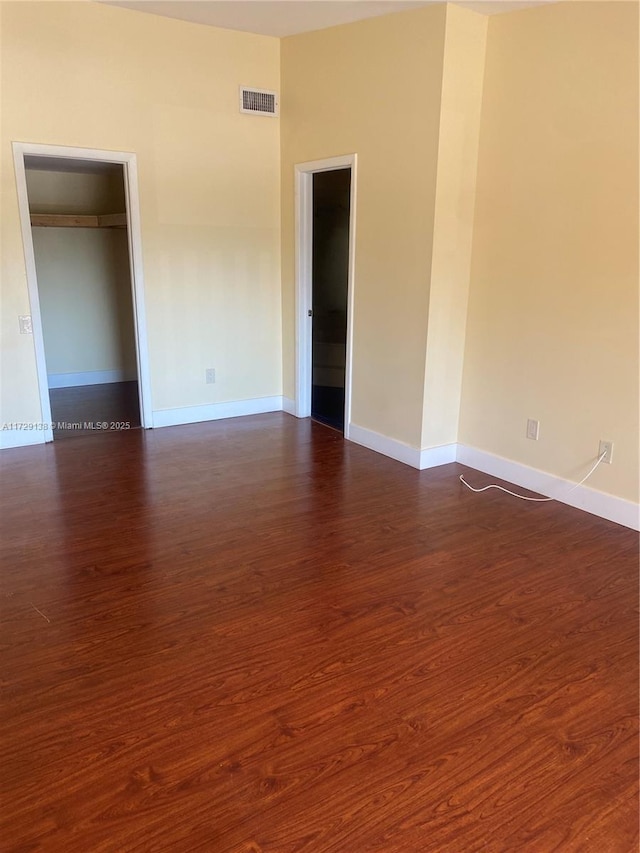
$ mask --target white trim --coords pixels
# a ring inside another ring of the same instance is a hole
[[[52,420],[49,396],[43,333],[37,282],[35,259],[31,228],[24,161],[24,146],[14,142],[13,147],[14,166],[26,272],[28,293],[30,307],[38,386],[41,406],[41,420],[47,427],[42,433],[42,441],[53,442],[53,431],[50,425]]]
[[[311,182],[305,174],[296,167],[295,176],[295,266],[296,292],[295,367],[295,390],[296,416],[301,418],[310,416],[311,410],[312,344],[311,325],[308,315],[312,305],[311,292],[312,238],[312,189]]]
[[[431,448],[419,449],[405,443],[352,423],[350,427],[350,435],[349,440],[415,468],[421,470],[455,462],[457,445],[452,444]]]
[[[452,444],[419,450],[407,444],[351,423],[350,440],[377,452],[415,468],[422,470],[456,461],[468,467],[521,487],[552,498],[557,501],[635,530],[640,530],[640,506],[634,502],[601,492],[584,485],[569,491],[575,484],[567,480],[527,466],[494,454],[461,444]]]
[[[153,427],[159,427],[172,426],[209,421],[279,411],[283,411],[283,397],[275,396],[235,401],[231,401],[195,406],[153,411]]]
[[[312,306],[312,225],[313,219],[312,196],[312,173],[347,168],[351,169],[347,314],[347,331],[345,377],[345,403],[344,436],[350,439],[353,335],[357,178],[357,154],[350,154],[297,164],[294,168],[295,184],[295,268],[296,290],[295,379],[295,413],[297,417],[309,417],[311,413],[312,349],[312,323],[308,313]]]
[[[48,385],[49,389],[53,389],[91,385],[100,384],[106,384],[136,380],[137,376],[135,372],[119,369],[112,370],[90,371],[74,373],[48,374]]]
[[[135,154],[121,154],[127,159],[123,161],[126,208],[127,215],[130,269],[134,315],[134,326],[136,341],[136,353],[138,373],[138,389],[140,408],[141,426],[147,428],[151,426],[153,421],[150,370],[148,347],[142,252],[142,243],[140,217],[140,205],[137,170],[137,158]]]
[[[143,427],[150,427],[152,422],[151,392],[144,298],[144,280],[143,273],[136,155],[132,153],[75,147],[13,142],[12,144],[29,298],[31,310],[35,354],[43,422],[50,423],[51,419],[44,342],[38,291],[37,277],[30,221],[24,159],[24,155],[31,155],[58,158],[90,160],[122,164],[123,172],[128,229],[129,251],[137,363],[141,422]],[[49,429],[44,432],[44,441],[53,441],[53,431]]]
[[[421,451],[404,443],[352,423],[350,425],[349,440],[353,442],[415,468],[419,468]]]
[[[422,449],[420,452],[420,458],[418,467],[422,470],[438,466],[455,462],[457,457],[457,451],[458,445],[455,443]]]
[[[296,411],[296,404],[295,400],[287,397],[282,397],[282,410],[290,415],[297,416]]]
[[[0,449],[6,449],[37,445],[45,442],[45,436],[47,431],[43,429],[25,429],[21,430],[17,429],[0,429]]]
[[[633,502],[595,490],[585,485],[581,486],[570,492],[568,491],[574,484],[569,481],[494,454],[464,445],[458,444],[457,460],[459,463],[530,490],[603,518],[636,530],[640,529],[639,505]]]

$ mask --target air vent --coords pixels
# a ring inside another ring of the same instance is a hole
[[[250,114],[264,115],[273,117],[278,115],[278,104],[277,93],[273,91],[241,87],[240,90],[240,112]]]

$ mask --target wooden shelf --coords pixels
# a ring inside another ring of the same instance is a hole
[[[126,213],[96,215],[41,214],[32,213],[30,216],[32,227],[66,227],[99,228],[126,228]]]

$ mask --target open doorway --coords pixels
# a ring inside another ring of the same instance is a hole
[[[14,143],[14,157],[26,264],[45,441],[151,425],[150,397],[143,294],[135,154]]]
[[[344,428],[349,256],[349,233],[351,169],[340,169],[313,173],[312,293],[312,378],[311,417],[342,432]]]
[[[105,429],[122,430],[140,427],[131,281],[127,237],[123,170],[120,164],[62,161],[30,155],[25,158],[26,181],[39,296],[54,440],[81,435],[94,435]]]
[[[299,164],[295,167],[296,185],[296,412],[297,417],[310,417],[343,432],[349,438],[351,403],[351,367],[353,312],[353,279],[355,248],[356,154]]]

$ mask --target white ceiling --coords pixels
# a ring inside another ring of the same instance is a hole
[[[99,0],[106,4],[206,25],[280,37],[316,30],[367,18],[420,7],[443,0]],[[456,4],[484,14],[494,14],[544,4],[555,0],[456,0]]]

